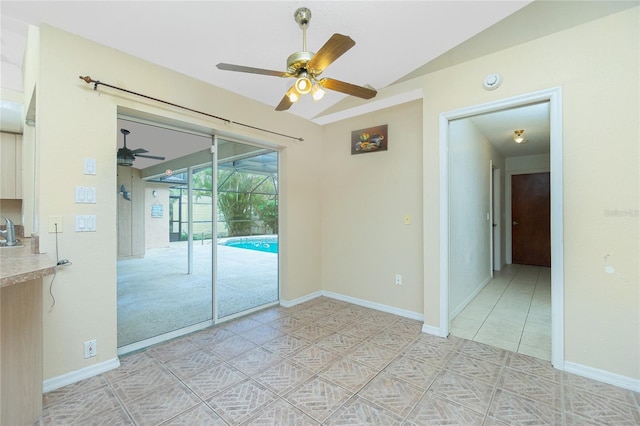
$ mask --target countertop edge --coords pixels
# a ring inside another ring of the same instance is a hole
[[[1,288],[44,277],[55,273],[56,263],[45,254],[32,254],[29,245],[25,247],[15,248],[0,248],[0,288]]]

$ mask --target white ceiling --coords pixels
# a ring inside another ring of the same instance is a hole
[[[322,76],[381,89],[394,83],[484,55],[637,5],[637,1],[448,1],[127,1],[0,1],[1,26],[1,89],[22,93],[21,69],[28,25],[48,24],[274,107],[278,104],[291,82],[286,79],[218,70],[215,65],[222,62],[284,71],[287,56],[302,49],[302,32],[292,17],[296,9],[305,6],[311,10],[312,16],[307,35],[307,50],[317,51],[334,32],[349,35],[356,41],[355,46],[326,69]],[[541,124],[539,111],[523,108],[472,119],[490,141],[514,149],[508,142],[515,128],[524,128],[530,143],[519,147],[518,156],[541,149],[545,142],[537,140],[549,129],[534,130]],[[314,102],[307,96],[286,112],[311,120],[345,99],[345,95],[330,91],[320,102]],[[145,147],[155,155],[166,155],[154,137],[140,130],[127,139],[132,148]],[[2,102],[2,130],[6,130],[4,105],[15,110],[13,103]],[[92,77],[109,83],[109,76],[92,72]],[[78,75],[87,73],[80,69]]]
[[[48,24],[274,107],[279,103],[291,83],[289,79],[217,70],[215,64],[222,62],[285,71],[287,56],[302,49],[302,31],[293,18],[296,9],[305,5],[313,13],[307,33],[307,49],[316,52],[334,32],[349,35],[357,44],[325,70],[323,76],[380,89],[396,81],[528,4],[531,0],[493,1],[270,1],[47,1],[39,2],[2,0],[2,87],[22,92],[20,74],[27,24]],[[308,95],[290,109],[289,113],[311,119],[346,96],[332,91],[319,102],[313,102]],[[96,73],[93,78],[109,83],[109,76]],[[78,69],[79,76],[87,71]]]

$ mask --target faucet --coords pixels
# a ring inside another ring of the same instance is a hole
[[[6,223],[6,230],[0,230],[0,234],[4,235],[6,240],[6,245],[9,246],[15,246],[16,244],[16,239],[14,223],[9,219],[5,217],[3,217]]]

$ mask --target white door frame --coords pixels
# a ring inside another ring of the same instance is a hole
[[[552,318],[551,343],[552,347],[551,362],[556,369],[564,370],[564,295],[563,216],[563,168],[562,145],[562,91],[561,86],[460,109],[440,114],[439,122],[440,220],[440,320],[439,335],[448,336],[449,332],[449,156],[448,152],[449,140],[449,121],[481,114],[548,101],[550,105],[550,159],[551,181],[551,260],[552,264],[551,275]],[[425,240],[429,237],[425,235]]]

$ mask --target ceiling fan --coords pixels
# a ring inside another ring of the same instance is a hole
[[[303,50],[290,55],[287,60],[287,68],[285,72],[223,63],[216,64],[218,69],[223,70],[289,78],[293,77],[297,80],[286,93],[276,108],[277,111],[287,110],[299,99],[300,95],[310,93],[315,100],[319,100],[324,94],[323,88],[366,99],[372,98],[378,94],[376,90],[329,78],[319,78],[320,74],[333,62],[356,44],[349,36],[336,33],[315,53],[306,50],[306,32],[311,16],[311,11],[307,8],[298,8],[293,16],[303,32]]]
[[[165,157],[146,155],[143,154],[148,152],[147,150],[141,148],[132,150],[126,147],[126,136],[131,133],[129,130],[122,128],[120,130],[124,137],[124,142],[123,147],[118,149],[117,154],[117,164],[120,166],[132,166],[133,162],[136,157],[141,157],[159,160],[165,160]]]

